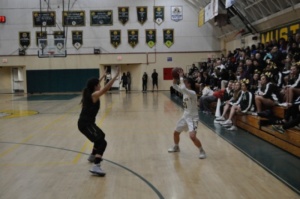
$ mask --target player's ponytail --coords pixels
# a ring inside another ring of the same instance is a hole
[[[84,88],[82,95],[81,104],[83,105],[89,100],[91,100],[91,96],[94,91],[95,87],[99,84],[99,79],[95,78],[92,78],[87,81],[86,88]]]

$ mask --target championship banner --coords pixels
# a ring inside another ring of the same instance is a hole
[[[85,11],[64,11],[63,14],[63,26],[85,26]]]
[[[91,10],[90,13],[90,25],[93,26],[106,26],[113,25],[113,11],[111,10]]]
[[[39,42],[38,44],[39,39],[47,39],[47,32],[43,32],[37,31],[36,34],[36,45],[39,46]],[[47,46],[47,41],[44,41],[43,43],[43,47]]]
[[[118,18],[120,22],[124,25],[129,21],[129,7],[119,7],[118,10]]]
[[[177,22],[183,19],[183,7],[181,6],[171,6],[171,20],[175,21],[176,22]]]
[[[205,21],[204,20],[205,8],[203,8],[199,11],[198,20],[198,27],[200,27],[204,25]]]
[[[147,29],[146,31],[145,29],[146,41],[147,45],[151,48],[156,45],[156,30],[154,29]]]
[[[65,36],[64,31],[54,31],[53,34],[55,40],[54,41],[54,45],[60,50],[64,48],[65,42]]]
[[[72,43],[74,47],[78,50],[83,44],[83,31],[72,31]]]
[[[31,41],[29,40],[31,39],[30,36],[30,32],[19,32],[19,44],[22,49],[27,49],[30,45]]]
[[[163,41],[165,45],[169,48],[174,44],[174,29],[164,29],[163,32]]]
[[[110,30],[110,41],[112,45],[116,48],[121,44],[121,30]]]
[[[56,15],[55,11],[44,11],[40,12],[34,11],[33,14],[33,26],[36,27],[41,27],[39,26],[48,27],[52,27],[56,26]]]
[[[147,20],[147,7],[137,7],[137,17],[139,22],[143,25]]]
[[[134,29],[130,30],[128,30],[128,42],[133,49],[139,42],[139,33],[137,29],[132,30]]]
[[[155,6],[154,9],[154,18],[155,24],[156,22],[159,26],[164,20],[164,7],[162,6]]]

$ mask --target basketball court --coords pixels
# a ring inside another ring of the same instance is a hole
[[[107,173],[106,178],[101,178],[90,175],[88,170],[91,165],[87,160],[92,145],[78,130],[76,125],[80,109],[80,96],[69,99],[63,99],[58,95],[47,99],[43,96],[38,100],[27,99],[23,96],[1,95],[0,110],[35,111],[35,115],[21,116],[16,113],[14,118],[0,118],[1,129],[0,146],[1,151],[0,176],[1,198],[300,198],[297,194],[245,155],[205,126],[200,123],[198,133],[204,145],[208,155],[208,159],[202,160],[198,159],[197,149],[193,146],[187,134],[181,135],[181,152],[177,154],[171,154],[166,151],[172,144],[172,133],[175,123],[182,113],[182,108],[169,99],[168,93],[161,92],[144,94],[135,92],[129,95],[123,93],[107,94],[102,101],[100,114],[97,118],[97,124],[106,132],[108,146],[103,167]]]

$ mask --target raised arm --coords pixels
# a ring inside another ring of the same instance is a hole
[[[178,73],[180,77],[180,85],[175,84],[177,83],[177,80],[174,79],[173,82],[173,88],[178,91],[182,93],[190,96],[195,95],[195,92],[192,90],[187,89],[184,83],[183,76],[184,74],[182,68]]]
[[[106,67],[104,73],[100,79],[99,77],[99,82],[100,84],[105,77],[106,77],[106,72],[107,70]]]
[[[92,98],[94,103],[104,94],[109,90],[115,81],[118,77],[120,72],[120,68],[118,67],[116,75],[104,86],[104,88],[98,91],[96,91],[92,94]]]

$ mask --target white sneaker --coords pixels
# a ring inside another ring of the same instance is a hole
[[[89,171],[94,174],[100,176],[104,176],[107,174],[101,169],[100,164],[96,164],[94,165],[93,166]]]
[[[283,103],[277,104],[282,107],[287,107],[289,105],[287,104],[289,103],[285,102]]]
[[[176,152],[180,152],[180,150],[179,146],[174,146],[168,149],[169,154],[170,153]]]
[[[237,126],[236,128],[233,124],[231,127],[226,130],[233,131],[237,130]]]
[[[220,123],[222,126],[231,126],[232,125],[232,121],[228,120],[225,121]]]
[[[204,150],[200,150],[199,159],[205,159],[207,157],[205,151]]]
[[[219,121],[223,121],[227,120],[223,117],[221,116],[219,117],[218,117],[214,120]]]

